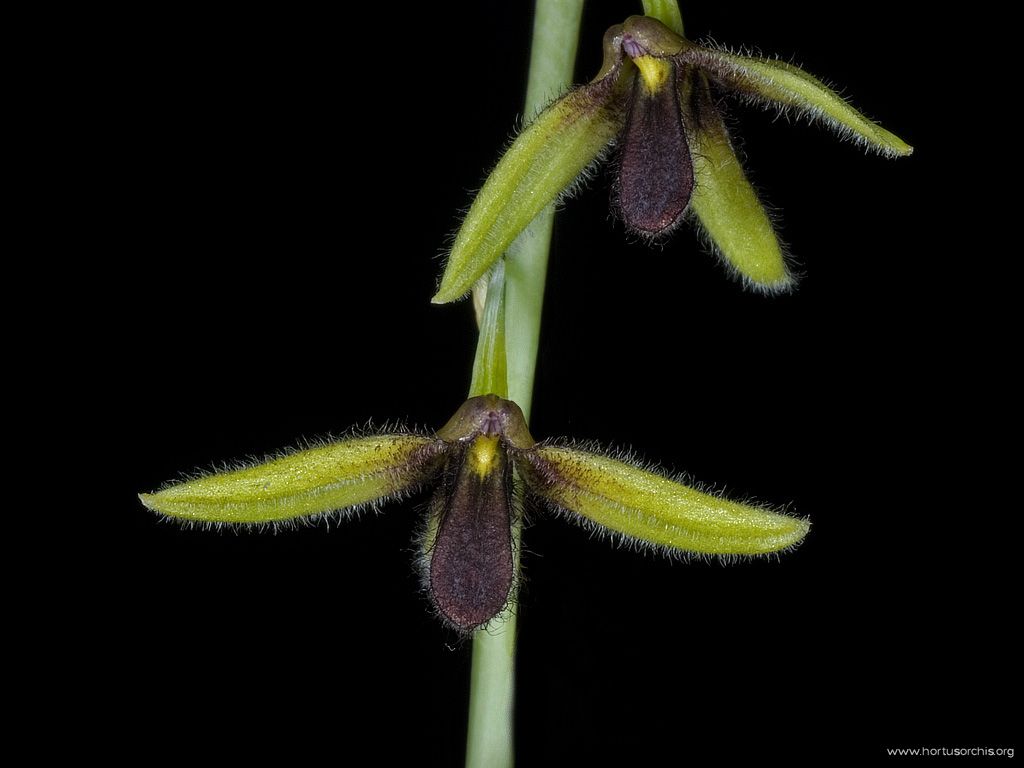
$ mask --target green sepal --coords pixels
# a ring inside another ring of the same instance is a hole
[[[621,99],[616,99],[621,71],[633,64],[623,62],[618,44],[612,54],[618,57],[599,80],[573,89],[546,108],[517,137],[489,176],[473,203],[458,232],[433,303],[445,303],[457,300],[469,292],[473,286],[494,264],[539,213],[567,190],[605,150],[621,130],[625,117]]]
[[[152,494],[140,494],[141,502],[151,510],[170,517],[199,522],[258,524],[279,522],[352,508],[398,496],[411,491],[433,477],[440,467],[446,446],[441,440],[412,434],[384,434],[349,439],[295,452],[249,467],[212,474],[169,486]]]
[[[715,105],[706,79],[700,72],[692,71],[689,76],[681,79],[681,100],[694,108],[684,113],[693,149],[695,187],[690,203],[691,208],[719,256],[752,288],[768,292],[783,292],[791,287],[793,279],[787,267],[782,248],[769,217],[748,179],[733,147],[723,119]]]
[[[677,0],[641,0],[645,15],[656,19],[677,35],[684,36],[684,29],[680,11]]]
[[[646,543],[665,550],[714,555],[760,555],[783,550],[796,544],[806,535],[810,525],[808,521],[755,506],[732,501],[695,489],[661,475],[603,455],[570,447],[539,444],[533,450],[517,454],[517,465],[531,492],[552,504],[579,517],[580,521],[623,535],[633,542]]]
[[[854,108],[841,96],[819,80],[798,67],[781,61],[739,55],[703,46],[694,46],[680,54],[684,60],[697,66],[728,89],[747,97],[754,102],[766,106],[776,106],[782,109],[792,108],[812,120],[818,119],[843,136],[848,137],[868,148],[890,157],[912,155],[913,148],[897,136],[867,118]]]

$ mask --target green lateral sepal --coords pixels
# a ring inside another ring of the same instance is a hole
[[[445,445],[440,439],[412,434],[381,434],[356,437],[286,454],[258,464],[224,472],[218,472],[168,486],[152,494],[140,494],[143,505],[165,516],[194,522],[256,524],[276,523],[350,509],[402,496],[432,479],[441,466]]]
[[[809,521],[748,504],[731,501],[690,487],[667,477],[629,463],[590,451],[562,445],[539,444],[531,451],[520,453],[518,466],[531,492],[586,524],[620,534],[635,542],[649,544],[665,551],[711,555],[761,555],[784,550],[799,543],[809,529]]]

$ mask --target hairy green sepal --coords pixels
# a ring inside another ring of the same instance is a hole
[[[755,506],[727,500],[695,489],[666,477],[609,457],[570,447],[539,445],[532,452],[522,454],[521,469],[532,492],[559,508],[569,511],[589,523],[624,535],[637,542],[647,543],[666,550],[719,555],[760,555],[785,549],[798,543],[810,529],[808,521]]]
[[[556,200],[602,153],[622,128],[623,111],[612,98],[616,90],[615,77],[608,77],[575,89],[550,105],[518,136],[492,172],[474,201],[456,237],[433,303],[448,303],[464,296],[548,204]]]
[[[256,524],[278,522],[352,508],[401,495],[414,489],[433,476],[438,468],[444,444],[438,439],[408,434],[384,434],[350,439],[292,453],[255,466],[209,475],[170,486],[151,494],[140,494],[140,499],[151,510],[170,517],[199,522]]]

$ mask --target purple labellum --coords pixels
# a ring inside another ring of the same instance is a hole
[[[693,164],[683,124],[674,74],[653,93],[649,92],[639,77],[634,84],[632,101],[627,127],[622,139],[617,195],[618,208],[627,226],[642,233],[657,235],[670,229],[680,218],[688,205],[694,186]]]
[[[429,588],[433,601],[444,618],[459,629],[469,631],[485,624],[503,609],[512,587],[514,567],[511,538],[511,469],[506,448],[491,419],[487,417],[488,430],[468,442],[461,455],[452,457],[441,486],[432,500],[432,513],[438,516],[438,527],[430,554]]]

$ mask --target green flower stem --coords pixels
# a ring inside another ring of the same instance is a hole
[[[514,611],[474,635],[466,761],[467,768],[511,768],[514,763],[513,701],[516,622]],[[546,208],[511,248],[504,270],[504,315],[508,397],[519,405],[528,420],[530,414],[548,256],[553,222],[553,207]],[[583,0],[536,0],[530,67],[524,114],[531,117],[572,82]],[[497,320],[500,302],[494,294],[500,287],[501,277],[491,276],[479,344],[490,348],[491,355],[481,351],[474,367],[474,387],[495,378],[482,369],[500,345],[494,343],[498,331],[487,331],[489,309]],[[513,531],[515,552],[519,552],[519,526]]]
[[[536,217],[526,232],[513,244],[507,266],[506,289],[506,334],[508,353],[509,398],[518,404],[528,421],[530,415],[548,257],[555,209],[550,206]],[[572,83],[581,16],[584,0],[537,0],[528,84],[524,114],[530,117],[540,111],[548,101],[561,93]]]

